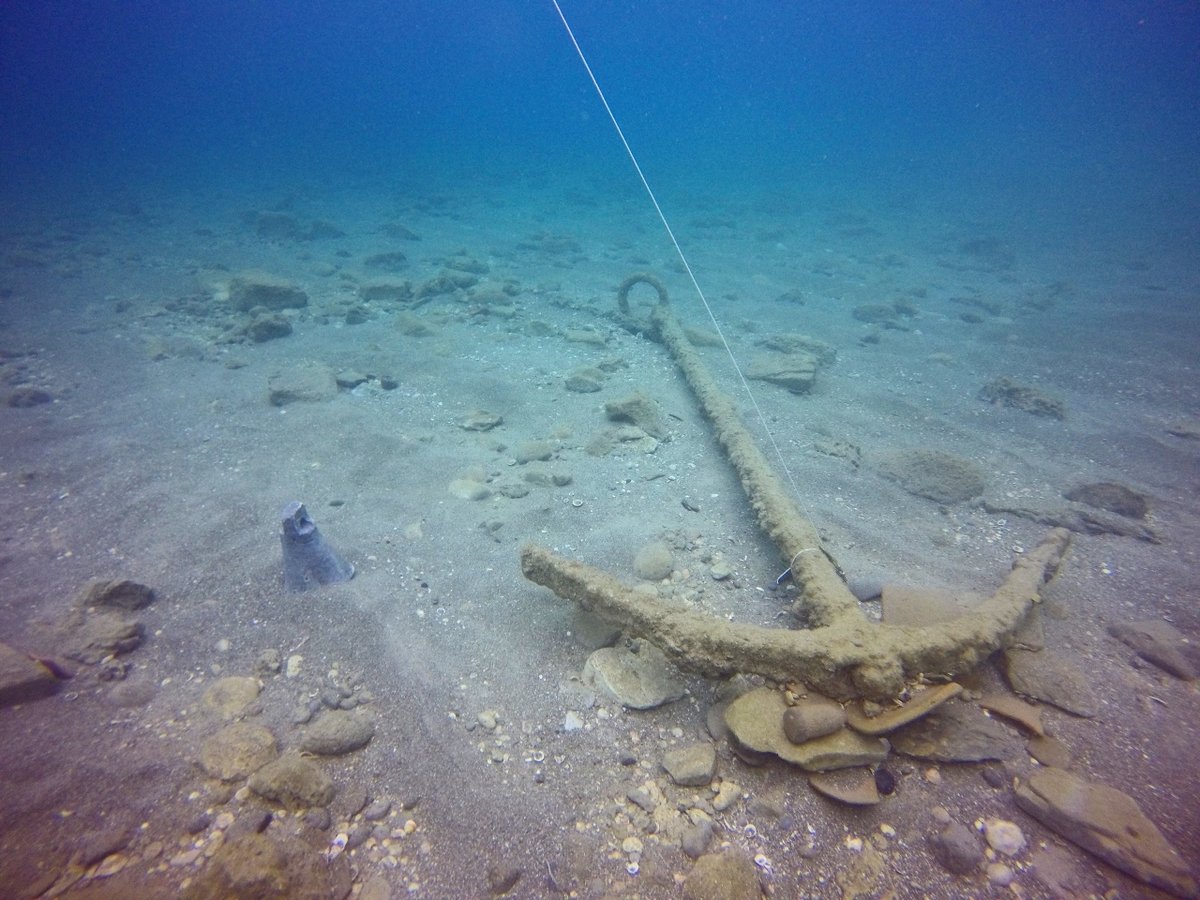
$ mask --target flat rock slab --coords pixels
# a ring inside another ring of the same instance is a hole
[[[725,722],[738,746],[760,753],[771,753],[808,771],[826,771],[862,765],[872,765],[882,761],[889,751],[887,742],[877,738],[866,737],[846,728],[825,736],[799,744],[791,743],[784,730],[783,720],[788,707],[783,695],[778,691],[766,687],[753,690],[733,701],[725,711]]]
[[[1144,620],[1135,622],[1115,624],[1109,627],[1109,633],[1134,650],[1139,656],[1178,678],[1185,680],[1195,680],[1197,676],[1195,668],[1184,652],[1190,646],[1184,635],[1169,623],[1161,620]]]
[[[1081,671],[1060,656],[1048,650],[1030,651],[1013,648],[1005,651],[1004,656],[1006,676],[1013,690],[1020,694],[1042,701],[1079,716],[1089,718],[1094,717],[1098,711],[1098,703],[1087,679]]]
[[[601,648],[590,655],[582,672],[583,680],[605,695],[626,707],[634,709],[650,709],[680,698],[684,695],[685,685],[678,671],[658,648],[645,640],[616,647]]]
[[[960,702],[945,704],[929,715],[891,734],[892,745],[898,752],[918,758],[943,762],[973,762],[1014,759],[1021,755],[1023,747],[1019,739],[998,722],[989,718],[974,706]]]
[[[1139,880],[1184,897],[1198,897],[1197,884],[1180,855],[1129,796],[1111,787],[1092,784],[1064,770],[1048,767],[1035,772],[1015,789],[1015,799],[1020,808],[1060,835]]]
[[[0,643],[0,708],[33,701],[51,695],[57,691],[59,682],[57,678],[48,667],[23,653],[5,644]]]
[[[909,701],[902,706],[886,710],[878,715],[869,718],[863,711],[861,703],[854,703],[847,707],[847,721],[851,728],[863,734],[874,736],[887,734],[928,714],[939,706],[962,692],[962,686],[953,682],[940,685],[928,687],[915,693]]]

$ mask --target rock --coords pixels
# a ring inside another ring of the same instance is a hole
[[[705,854],[698,859],[684,882],[682,894],[685,900],[761,900],[763,895],[755,863],[740,850],[731,849],[718,854]]]
[[[601,390],[604,377],[604,373],[591,367],[574,371],[565,381],[565,386],[568,391],[579,393],[593,393]]]
[[[83,607],[105,607],[127,611],[135,611],[147,607],[155,598],[154,591],[146,585],[127,579],[104,579],[96,578],[88,581],[80,590],[75,599],[76,605]]]
[[[241,333],[253,343],[264,343],[289,336],[293,331],[293,326],[290,320],[280,313],[263,313],[253,317],[241,328]]]
[[[659,441],[665,441],[669,439],[670,434],[657,403],[649,397],[639,391],[623,398],[605,403],[605,414],[610,421],[632,424]]]
[[[488,499],[492,496],[492,491],[486,483],[474,477],[460,477],[452,480],[448,486],[449,493],[459,499],[470,501],[480,501]]]
[[[936,860],[948,871],[957,875],[967,875],[976,871],[984,858],[984,850],[978,835],[962,823],[952,821],[944,828],[929,838],[930,847]]]
[[[275,759],[278,754],[275,738],[268,729],[260,725],[249,723],[235,723],[224,728],[203,742],[200,749],[200,763],[205,772],[212,777],[222,781],[236,781],[246,778],[263,766]]]
[[[962,702],[946,703],[926,717],[892,733],[890,737],[894,749],[898,752],[922,759],[946,762],[975,762],[987,760],[1007,760],[1019,757],[1023,749],[1019,740],[998,722],[987,717],[977,708]]]
[[[651,581],[660,581],[670,576],[674,568],[673,556],[669,547],[663,541],[654,541],[642,547],[636,554],[633,566],[635,574],[640,578]]]
[[[1038,762],[1045,766],[1064,769],[1070,766],[1072,759],[1070,751],[1066,744],[1056,738],[1044,735],[1032,737],[1027,743],[1026,748],[1030,756]]]
[[[765,381],[783,387],[793,394],[804,394],[812,391],[819,362],[814,355],[801,350],[791,353],[778,353],[762,354],[750,361],[746,369],[746,378]]]
[[[232,279],[229,285],[229,300],[235,309],[245,312],[258,307],[271,311],[308,306],[308,298],[306,292],[291,282],[262,273],[246,273]]]
[[[852,806],[872,806],[882,802],[873,773],[851,772],[814,773],[809,776],[809,784],[820,794],[841,803]]]
[[[1011,857],[1016,855],[1026,848],[1026,841],[1021,829],[1014,822],[995,818],[989,818],[984,821],[984,836],[989,847],[998,853]]]
[[[366,269],[387,273],[393,273],[403,270],[407,265],[407,258],[405,254],[399,251],[389,251],[370,255],[364,258],[363,264]]]
[[[1123,485],[1107,482],[1099,482],[1080,485],[1064,493],[1066,499],[1117,514],[1128,518],[1142,520],[1149,514],[1149,502],[1145,496]]]
[[[368,715],[359,711],[330,710],[324,713],[311,725],[305,731],[300,742],[300,749],[306,752],[324,755],[340,755],[363,747],[371,740],[375,732],[374,720]]]
[[[675,784],[683,786],[701,786],[710,784],[715,773],[716,763],[716,754],[714,746],[707,742],[700,742],[689,746],[669,751],[663,757],[662,766]]]
[[[833,365],[837,359],[836,349],[827,343],[803,334],[772,331],[765,336],[755,341],[756,345],[772,351],[788,354],[803,351],[816,357],[820,365]],[[715,346],[721,346],[719,339]]]
[[[1079,716],[1090,718],[1098,713],[1098,705],[1087,678],[1074,666],[1050,650],[1029,651],[1011,647],[1004,652],[1005,673],[1013,691],[1046,702]]]
[[[280,407],[297,402],[323,402],[333,399],[338,391],[335,373],[328,367],[319,363],[307,363],[293,366],[285,370],[271,374],[268,379],[268,401],[273,406]]]
[[[813,739],[831,734],[841,729],[846,723],[846,713],[842,706],[834,701],[823,698],[811,698],[802,700],[784,712],[783,721],[784,733],[792,743],[801,744]]]
[[[71,855],[71,863],[86,868],[127,847],[137,832],[125,825],[112,825],[89,832],[80,839],[78,849]]]
[[[1110,634],[1134,650],[1139,656],[1178,678],[1190,681],[1196,679],[1197,675],[1194,667],[1183,651],[1189,645],[1184,635],[1173,626],[1165,621],[1153,619],[1111,625],[1108,630]]]
[[[53,694],[58,690],[59,681],[53,672],[44,664],[5,644],[0,643],[0,709],[18,704],[31,702]]]
[[[213,855],[211,860],[181,893],[182,900],[231,900],[235,898],[255,898],[259,900],[325,900],[349,895],[352,884],[348,860],[343,857],[327,860],[324,854],[314,851],[302,840],[294,836],[261,834],[251,832],[227,839]]]
[[[980,698],[979,705],[990,712],[1015,722],[1021,725],[1034,735],[1041,736],[1045,734],[1044,728],[1041,718],[1041,709],[1025,702],[1009,694],[989,693]]]
[[[1180,855],[1129,796],[1111,787],[1095,785],[1061,769],[1047,768],[1033,772],[1027,780],[1016,787],[1015,798],[1018,806],[1050,829],[1140,881],[1187,898],[1197,896],[1197,884]]]
[[[703,820],[684,831],[681,837],[681,848],[686,855],[693,860],[697,859],[706,852],[713,839],[713,826],[709,820]]]
[[[131,652],[141,645],[143,637],[143,629],[140,623],[118,610],[87,609],[77,608],[69,613],[65,623],[68,634],[65,656],[89,664],[97,664],[109,657],[117,656]]]
[[[500,896],[508,893],[516,886],[522,875],[522,870],[516,866],[504,864],[493,864],[487,868],[487,879],[489,892],[494,896]]]
[[[535,461],[549,461],[553,456],[556,448],[552,442],[543,440],[531,440],[521,444],[514,453],[514,457],[519,465]]]
[[[945,702],[962,693],[962,685],[951,682],[941,685],[931,686],[915,691],[910,700],[900,707],[891,708],[871,718],[865,715],[861,702],[849,705],[846,710],[846,719],[851,728],[861,733],[873,736],[886,734],[923,717]]]
[[[610,698],[631,709],[649,709],[677,699],[684,694],[685,686],[677,670],[657,647],[645,641],[637,641],[615,647],[601,648],[590,655],[582,672],[583,680]]]
[[[800,744],[790,742],[783,729],[783,717],[788,708],[782,694],[774,689],[763,687],[752,690],[731,702],[725,711],[725,722],[737,747],[757,753],[770,753],[810,771],[823,771],[878,763],[885,758],[889,746],[882,740],[865,737],[846,729]]]
[[[1047,395],[1036,389],[1018,383],[1007,377],[999,377],[984,385],[979,392],[979,398],[993,404],[1014,408],[1041,417],[1047,417],[1061,420],[1065,419],[1065,405],[1061,399]]]
[[[413,288],[411,282],[404,280],[377,279],[365,282],[358,287],[358,295],[362,300],[377,303],[388,303],[405,302],[411,300],[413,296]],[[423,330],[428,333],[427,326]]]
[[[983,471],[975,463],[941,451],[918,449],[893,452],[880,458],[878,468],[883,475],[897,482],[908,492],[944,504],[964,502],[982,494],[985,486]]]
[[[16,387],[5,396],[5,405],[11,408],[29,408],[53,402],[55,396],[48,391],[31,385],[22,385]]]
[[[490,430],[497,427],[503,423],[503,416],[483,410],[476,409],[459,420],[458,424],[463,430],[482,432]]]
[[[382,798],[376,798],[367,806],[362,811],[363,818],[372,822],[384,820],[392,809],[392,805],[389,800]]]
[[[204,693],[202,703],[209,710],[227,721],[242,716],[257,699],[262,686],[256,678],[241,676],[228,676],[213,683]]]
[[[293,751],[289,751],[256,771],[249,780],[251,790],[263,797],[293,809],[329,805],[335,794],[333,783],[317,764]]]

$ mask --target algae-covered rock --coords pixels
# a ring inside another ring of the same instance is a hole
[[[230,725],[205,740],[201,745],[199,761],[204,771],[212,777],[224,781],[236,781],[245,778],[274,759],[278,752],[274,737],[269,730],[260,725],[242,722]]]
[[[263,797],[293,809],[326,806],[332,801],[335,791],[333,783],[318,765],[291,750],[262,767],[251,776],[249,783],[251,790]]]

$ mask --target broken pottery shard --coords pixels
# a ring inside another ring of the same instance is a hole
[[[1020,808],[1060,835],[1139,880],[1184,897],[1197,897],[1197,885],[1180,855],[1129,796],[1111,787],[1091,784],[1065,770],[1048,768],[1037,771],[1015,789],[1015,799]]]
[[[788,707],[780,692],[766,687],[753,690],[733,701],[725,711],[725,722],[738,746],[760,753],[771,753],[808,771],[826,771],[862,765],[872,765],[882,761],[888,752],[887,741],[865,737],[845,728],[831,734],[799,744],[791,743],[784,730],[783,719]]]
[[[874,776],[868,773],[857,772],[852,774],[840,773],[814,773],[809,776],[809,781],[813,789],[824,796],[850,806],[871,806],[879,804],[881,800]]]
[[[962,693],[962,686],[953,682],[920,690],[903,706],[889,709],[874,717],[869,717],[864,714],[861,703],[850,704],[846,709],[847,721],[851,728],[863,734],[877,736],[889,733],[926,715],[946,701]]]
[[[1044,736],[1045,732],[1041,717],[1041,709],[1018,698],[1011,695],[994,693],[985,695],[979,699],[979,705],[990,712],[1021,725],[1037,736]]]

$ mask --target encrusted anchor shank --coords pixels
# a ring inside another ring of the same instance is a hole
[[[657,645],[680,666],[712,677],[751,672],[782,681],[799,680],[825,695],[846,699],[856,696],[885,701],[895,697],[906,683],[922,673],[956,676],[969,671],[1005,643],[1023,621],[1044,583],[1054,575],[1071,538],[1068,530],[1055,529],[1032,551],[1019,558],[998,591],[968,614],[936,626],[921,628],[889,626],[847,616],[835,624],[804,630],[773,628],[731,622],[699,613],[628,586],[602,570],[557,555],[542,546],[530,545],[522,549],[521,562],[525,577],[576,603],[608,622]]]
[[[855,696],[884,701],[894,698],[907,682],[926,672],[958,677],[1006,643],[1039,598],[1041,586],[1055,575],[1071,539],[1066,529],[1053,529],[1034,550],[1018,558],[1005,580],[991,597],[959,618],[922,628],[892,626],[868,621],[821,546],[817,529],[800,513],[738,416],[734,404],[716,385],[670,311],[661,283],[653,280],[661,300],[651,316],[653,326],[679,366],[738,476],[762,529],[775,541],[801,592],[793,607],[798,618],[814,627],[801,630],[779,629],[729,622],[632,589],[608,573],[531,544],[521,551],[524,577],[580,605],[610,623],[659,645],[680,666],[712,676],[751,672],[779,680],[801,680],[819,692],[846,700]],[[622,283],[622,292],[647,277],[639,273]]]

